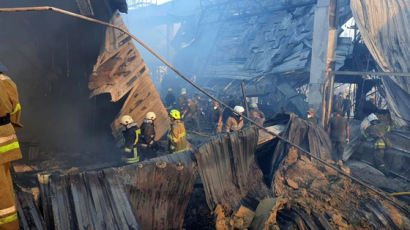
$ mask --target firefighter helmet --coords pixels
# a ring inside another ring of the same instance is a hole
[[[254,109],[258,107],[256,103],[252,103],[249,105],[251,106],[249,107]]]
[[[153,112],[148,112],[146,115],[146,119],[153,120],[157,119],[156,118],[156,114]]]
[[[0,73],[7,73],[8,71],[6,67],[0,62]]]
[[[180,120],[181,118],[181,116],[179,111],[175,109],[174,109],[170,111],[169,116],[176,120]]]
[[[132,117],[129,115],[125,115],[121,117],[120,123],[123,125],[128,125],[134,122]]]
[[[235,106],[234,109],[235,113],[240,114],[244,112],[244,108],[241,106]]]

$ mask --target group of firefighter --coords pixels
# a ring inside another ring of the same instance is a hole
[[[201,123],[206,123],[207,127],[211,127],[211,133],[215,134],[225,132],[237,131],[243,128],[244,124],[243,118],[241,116],[245,110],[242,106],[231,103],[230,104],[234,109],[234,113],[226,111],[220,106],[218,102],[214,102],[211,100],[202,99],[199,94],[195,94],[192,98],[188,98],[186,88],[181,88],[181,93],[178,99],[175,96],[172,88],[169,88],[166,96],[164,102],[165,105],[168,110],[175,109],[179,110],[181,113],[181,117],[189,130],[201,131]],[[265,121],[265,115],[258,107],[256,103],[250,103],[250,111],[248,117],[262,126]],[[223,121],[223,120],[225,120],[225,127]]]
[[[20,159],[22,155],[15,131],[22,127],[20,120],[21,109],[16,85],[7,74],[7,69],[0,63],[0,195],[0,229],[19,229],[18,220],[12,181],[10,173],[10,162]],[[169,89],[164,101],[169,111],[170,127],[167,135],[169,152],[176,153],[185,151],[190,148],[187,138],[184,122],[189,123],[191,127],[200,130],[199,114],[204,112],[200,105],[205,102],[196,94],[194,98],[188,99],[186,89],[182,88],[178,102],[173,94],[173,90]],[[140,127],[130,115],[122,116],[120,122],[123,127],[123,134],[124,140],[123,147],[126,163],[140,162],[139,150],[155,153],[160,148],[157,142],[155,131],[156,114],[148,111]],[[389,170],[384,160],[384,151],[387,146],[391,145],[385,134],[390,131],[390,127],[379,120],[375,115],[371,114],[367,119],[369,124],[362,132],[364,138],[373,142],[375,152],[374,165],[385,173]],[[350,136],[348,123],[341,110],[337,110],[330,121],[329,132],[333,145],[340,160],[342,156],[344,144],[348,141]],[[244,108],[238,105],[234,107],[234,112],[230,113],[225,123],[225,132],[238,131],[244,127],[244,121],[242,116]],[[214,133],[223,133],[223,117],[224,111],[218,103],[214,103],[208,111]],[[253,103],[248,116],[262,126],[266,118],[263,112],[259,110],[257,105]],[[314,123],[318,122],[314,115],[312,108],[308,113],[307,120]]]
[[[172,90],[170,87],[164,103],[169,111],[170,127],[167,135],[168,143],[168,150],[172,153],[177,153],[189,150],[190,147],[187,138],[186,130],[184,124],[188,124],[191,130],[201,131],[199,120],[201,115],[205,113],[204,108],[200,106],[203,101],[197,93],[192,99],[187,98],[186,88],[182,88],[178,104]],[[123,127],[123,137],[124,141],[123,148],[125,156],[123,160],[127,163],[134,163],[139,162],[141,157],[154,156],[160,148],[155,137],[155,126],[156,114],[153,112],[148,112],[145,117],[140,128],[130,115],[126,115],[122,116],[120,122]],[[233,112],[226,120],[225,127],[225,132],[240,131],[244,126],[244,121],[242,115],[245,110],[242,106],[236,105]],[[212,108],[205,112],[209,113],[209,122],[212,123],[212,132],[216,134],[223,132],[223,117],[224,111],[216,101]],[[251,104],[251,118],[262,126],[265,120],[265,116],[263,112],[259,110],[256,104]]]

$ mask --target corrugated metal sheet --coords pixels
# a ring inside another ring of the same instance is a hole
[[[258,138],[258,132],[256,128],[251,128],[238,132],[221,135],[200,147],[197,154],[195,156],[197,160],[199,173],[204,186],[208,205],[213,210],[219,204],[234,210],[244,203],[246,204],[248,199],[255,200],[261,199],[270,194],[268,187],[264,184],[262,171],[258,167],[254,159]]]
[[[191,151],[178,154],[169,155],[140,163],[117,168],[110,168],[99,171],[93,171],[60,176],[56,175],[51,176],[46,180],[42,180],[41,189],[43,203],[44,216],[50,216],[48,226],[52,229],[156,229],[181,229],[185,213],[196,178],[196,168]]]
[[[380,0],[376,1],[368,0],[351,0],[351,6],[352,12],[363,39],[371,54],[383,71],[388,72],[410,72],[410,19],[410,0]],[[386,93],[386,98],[392,118],[397,126],[405,126],[410,124],[410,79],[406,77],[394,76],[396,77],[385,77],[382,78]]]
[[[167,131],[169,124],[167,113],[159,95],[154,86],[148,74],[148,68],[145,63],[134,44],[131,38],[125,34],[112,28],[107,28],[106,33],[106,40],[89,81],[89,89],[92,91],[90,96],[106,93],[110,94],[114,102],[119,100],[125,96],[129,91],[130,93],[118,117],[114,122],[112,126],[115,135],[117,134],[120,127],[118,119],[125,114],[131,115],[140,126],[146,113],[150,111],[156,112],[157,117],[156,128],[157,140]],[[118,11],[113,16],[110,22],[111,23],[125,29],[127,29]]]
[[[198,19],[194,18],[195,22],[184,21],[173,42],[177,53],[175,60],[181,66],[187,68],[185,72],[195,72],[198,77],[236,79],[248,79],[267,74],[278,74],[295,71],[307,73],[310,69],[310,59],[312,47],[314,12],[317,0],[269,1],[255,1],[243,0],[229,1],[221,0],[201,2],[202,10]],[[345,22],[351,16],[348,0],[338,0],[340,10],[338,14],[341,22]],[[346,54],[338,51],[338,67],[344,63],[339,62],[344,60]]]

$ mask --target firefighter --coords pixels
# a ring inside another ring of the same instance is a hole
[[[10,173],[10,162],[22,158],[18,140],[14,130],[23,127],[20,123],[21,109],[18,96],[17,88],[14,82],[6,75],[7,70],[0,62],[0,229],[19,229],[18,219],[12,180]]]
[[[169,116],[171,122],[170,129],[167,136],[168,138],[168,142],[169,150],[173,153],[177,153],[185,151],[189,150],[188,149],[188,143],[186,137],[186,131],[184,125],[181,121],[181,116],[179,111],[174,109],[170,111]]]
[[[200,131],[199,116],[199,110],[198,106],[193,99],[188,99],[186,110],[183,113],[182,117],[187,125],[188,128],[191,129],[195,129],[196,131]]]
[[[215,102],[213,108],[212,112],[210,118],[211,116],[211,122],[213,126],[214,124],[214,129],[215,133],[219,133],[218,134],[222,132],[223,121],[223,111],[224,111],[220,106],[218,102]]]
[[[307,121],[308,121],[316,125],[318,124],[318,119],[319,118],[315,117],[315,112],[313,108],[310,108],[308,112],[307,113]]]
[[[188,105],[187,102],[188,104],[187,97],[187,92],[186,88],[182,88],[181,90],[181,94],[179,100],[179,111],[184,111],[186,110]]]
[[[263,126],[263,125],[265,121],[266,120],[265,115],[260,109],[259,111],[258,105],[255,103],[251,103],[250,106],[250,118],[261,126]]]
[[[237,131],[241,130],[242,129],[244,125],[244,121],[242,115],[244,111],[244,108],[241,106],[235,106],[234,109],[234,115],[229,117],[226,122],[226,132]]]
[[[153,112],[148,112],[145,117],[141,126],[141,147],[149,152],[154,152],[158,150],[158,145],[155,139],[156,134],[155,133],[155,126],[156,114]]]
[[[168,92],[165,98],[165,105],[167,109],[175,108],[176,104],[176,99],[173,93],[173,89],[169,87]]]
[[[128,115],[124,115],[121,119],[120,123],[122,124],[125,129],[123,132],[124,141],[124,151],[125,157],[123,160],[127,163],[134,163],[139,162],[140,158],[139,159],[137,145],[141,131],[137,124],[132,118],[132,117]]]
[[[370,126],[366,129],[366,131],[371,140],[373,140],[374,154],[373,162],[375,167],[382,171],[383,173],[388,174],[389,172],[389,168],[384,159],[385,151],[386,147],[392,146],[391,145],[390,140],[385,136],[390,130],[390,126],[388,125],[383,124],[380,120],[376,119],[370,122]]]

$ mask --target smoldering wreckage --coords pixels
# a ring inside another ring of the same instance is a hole
[[[96,1],[80,0],[52,2],[54,8],[44,7],[49,11],[61,8],[80,16],[97,19],[115,26],[107,27],[51,12],[18,12],[15,7],[34,6],[28,1],[5,1],[0,3],[1,45],[1,87],[5,87],[9,75],[18,87],[22,104],[24,130],[17,132],[23,159],[9,163],[20,158],[18,151],[5,147],[17,142],[13,133],[5,133],[0,127],[0,161],[2,165],[0,209],[0,229],[295,229],[410,229],[409,199],[410,181],[409,82],[410,45],[409,5],[407,0],[305,1],[200,1],[200,19],[196,22],[191,15],[174,13],[173,20],[185,20],[174,39],[174,43],[182,43],[194,36],[196,40],[176,51],[175,63],[190,62],[187,72],[197,69],[198,79],[214,76],[213,80],[191,82],[195,87],[181,90],[190,94],[199,84],[201,90],[224,99],[218,103],[226,110],[218,112],[220,119],[205,121],[206,116],[212,117],[205,108],[215,106],[213,101],[202,100],[196,95],[186,103],[205,104],[197,114],[207,114],[196,123],[186,124],[189,148],[169,155],[164,147],[173,124],[168,115],[170,107],[155,88],[147,65],[130,36],[121,30],[127,30],[120,13],[127,13],[127,3],[122,0]],[[82,123],[93,134],[103,132],[121,140],[121,118],[128,114],[140,126],[149,112],[155,112],[155,141],[159,147],[150,155],[135,163],[127,164],[121,163],[117,146],[101,144],[112,139],[97,134],[97,153],[84,149],[62,149],[63,144],[93,147],[92,141],[77,133],[76,117],[91,117]],[[350,140],[337,155],[327,129],[333,107],[339,107],[340,99],[332,93],[336,83],[349,83],[357,88],[347,90],[351,104],[346,115],[350,129]],[[242,114],[244,127],[232,132],[219,124],[232,114],[226,113],[235,105],[247,106],[241,97],[258,98],[257,104],[264,113],[264,122],[248,120],[249,110]],[[353,16],[357,26],[353,42],[340,38],[327,48],[333,38],[330,34]],[[18,123],[20,110],[16,100],[0,100],[7,119],[0,120],[9,128]],[[148,11],[152,8],[163,14],[183,4],[185,0],[174,0],[172,4],[154,5],[139,9]],[[317,113],[322,120],[304,119],[309,106]],[[328,86],[319,94],[323,101],[313,97],[318,84]],[[206,46],[206,52],[191,56],[199,46]],[[13,179],[16,202],[11,191],[6,189]],[[51,5],[48,0],[36,1],[35,6]],[[368,57],[365,69],[361,64],[360,54]],[[200,33],[190,33],[194,20]],[[55,146],[41,145],[45,142],[54,142]],[[320,30],[323,20],[330,23]],[[238,36],[238,29],[245,32],[245,36]],[[375,152],[382,153],[381,157],[375,159]],[[369,95],[377,95],[370,102]],[[326,52],[331,63],[326,63]],[[209,43],[211,37],[218,42]],[[282,17],[272,17],[272,12]],[[13,139],[3,139],[11,134]],[[215,23],[214,18],[224,19]],[[385,148],[379,148],[381,140]]]

